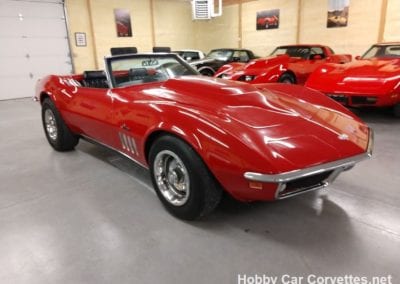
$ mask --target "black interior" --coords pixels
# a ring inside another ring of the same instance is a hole
[[[83,73],[83,77],[82,84],[84,87],[97,88],[109,88],[107,80],[106,75],[104,71],[100,71],[96,70],[97,71],[84,71]]]

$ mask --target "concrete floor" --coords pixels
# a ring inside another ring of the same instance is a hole
[[[400,283],[400,119],[395,119],[385,112],[359,113],[374,129],[376,136],[375,153],[373,159],[362,163],[352,170],[343,174],[329,189],[278,202],[268,203],[242,204],[229,199],[224,200],[216,212],[203,221],[187,223],[172,217],[164,210],[151,188],[148,173],[140,167],[108,150],[82,141],[74,152],[59,153],[52,150],[45,139],[41,126],[39,104],[27,100],[0,101],[0,283],[237,283],[237,274],[277,276],[285,274],[296,276],[308,274],[338,276],[393,276],[393,283]]]

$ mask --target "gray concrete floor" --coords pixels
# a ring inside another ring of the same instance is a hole
[[[352,170],[343,174],[329,189],[278,202],[245,204],[226,199],[211,217],[201,221],[188,223],[176,219],[167,214],[151,189],[148,173],[144,169],[108,150],[82,141],[74,152],[59,153],[52,150],[45,139],[41,126],[39,104],[27,100],[0,101],[0,283],[237,283],[237,274],[277,276],[288,274],[293,276],[313,274],[317,275],[392,276],[395,283],[400,283],[400,121],[383,111],[358,114],[375,129],[376,136],[375,153],[373,159],[362,163]]]

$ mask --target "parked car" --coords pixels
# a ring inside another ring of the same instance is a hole
[[[198,50],[194,50],[184,49],[185,50],[181,50],[173,51],[173,53],[177,54],[183,58],[186,61],[190,62],[190,61],[203,59],[205,56],[203,52]]]
[[[295,84],[304,84],[310,74],[317,68],[326,62],[339,63],[343,63],[351,61],[351,55],[336,55],[331,48],[323,45],[287,45],[278,47],[267,57],[254,60],[247,64],[239,63],[234,62],[223,66],[216,72],[215,77],[239,81],[243,81],[254,84],[262,83],[277,82]]]
[[[106,75],[101,71],[87,71],[80,75],[49,75],[37,83],[35,99],[41,103],[43,128],[48,142],[55,150],[64,151],[72,150],[81,138],[106,146],[131,159],[149,170],[156,193],[167,210],[177,217],[190,220],[198,218],[212,211],[218,205],[223,189],[238,200],[247,201],[281,199],[327,186],[343,171],[350,169],[358,162],[368,157],[372,150],[372,131],[358,118],[344,107],[318,92],[301,86],[279,84],[253,85],[201,76],[176,54],[130,54],[105,58]]]
[[[386,43],[376,44],[370,47],[362,57],[356,57],[357,61],[343,65],[339,65],[326,64],[317,69],[310,77],[307,82],[306,86],[320,91],[342,104],[349,107],[393,107],[393,114],[400,117],[400,42],[396,43]]]
[[[232,62],[239,62],[246,63],[251,60],[256,58],[252,51],[245,49],[234,49],[225,48],[221,49],[217,49],[211,50],[203,60],[193,61],[190,64],[198,70],[202,75],[209,76],[213,76],[218,69],[225,64]]]

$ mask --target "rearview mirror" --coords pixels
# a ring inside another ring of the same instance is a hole
[[[360,60],[361,58],[360,54],[359,56],[358,54],[356,57],[355,55],[355,60]]]

